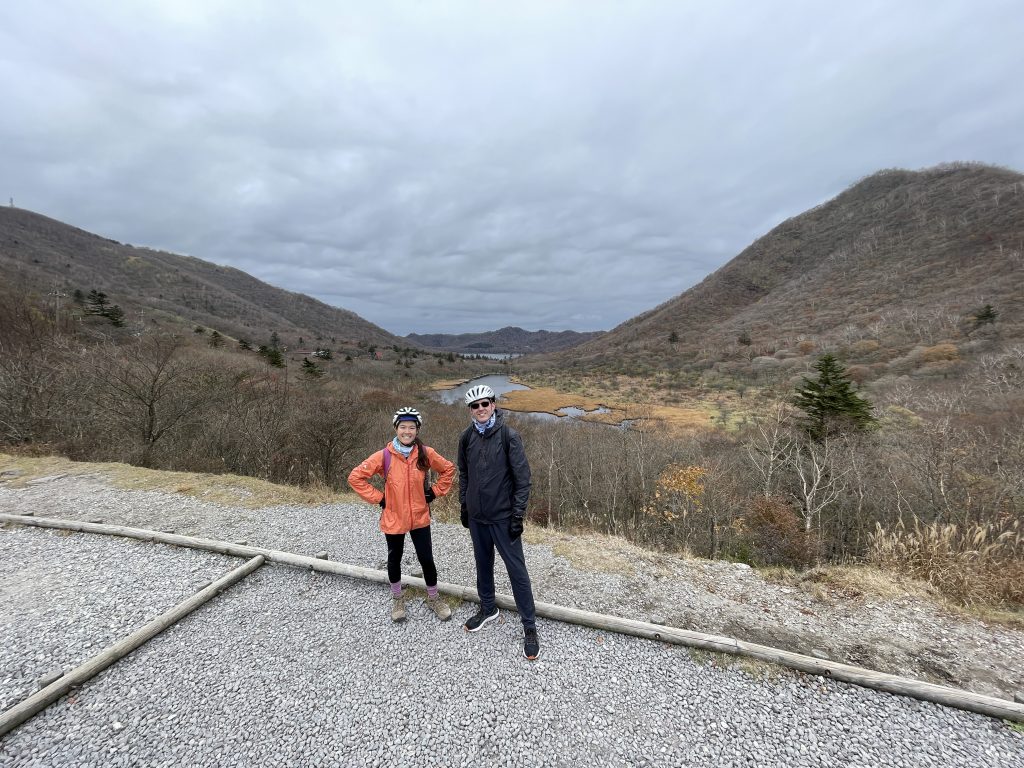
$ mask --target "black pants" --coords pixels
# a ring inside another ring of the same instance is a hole
[[[433,558],[430,525],[409,531],[415,550],[418,559],[423,571],[423,577],[427,586],[435,586],[437,582],[437,572]],[[401,581],[401,562],[404,551],[405,534],[385,534],[387,545],[388,556],[387,560],[389,582],[394,583]]]
[[[505,564],[518,613],[525,629],[536,629],[535,604],[530,580],[526,566],[522,538],[511,539],[508,532],[508,519],[491,525],[479,523],[470,517],[470,532],[475,556],[477,589],[482,611],[489,614],[496,608],[494,572],[496,549]]]

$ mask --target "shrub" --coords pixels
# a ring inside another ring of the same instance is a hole
[[[876,351],[881,347],[878,341],[871,339],[856,341],[850,348],[852,353],[857,356],[863,356],[868,355]]]
[[[813,537],[803,531],[800,518],[791,505],[776,497],[759,497],[753,501],[749,512],[735,522],[733,526],[737,533],[736,545],[754,565],[782,565],[805,567],[814,561],[814,553],[818,550]]]
[[[922,363],[930,363],[942,361],[953,361],[959,358],[958,350],[956,345],[952,343],[941,343],[921,350],[918,357]]]

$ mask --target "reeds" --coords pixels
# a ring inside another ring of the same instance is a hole
[[[915,517],[912,528],[901,523],[887,531],[879,524],[871,538],[869,556],[872,562],[881,568],[903,573],[931,584],[947,597],[963,605],[1015,606],[1024,603],[1024,531],[1019,520],[1008,520],[1001,524],[974,524],[964,527],[952,524],[924,523]]]

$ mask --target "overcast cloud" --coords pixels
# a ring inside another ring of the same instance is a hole
[[[955,2],[617,2],[550,0],[539,2],[321,2],[48,0],[44,3],[4,3],[0,15],[0,192],[18,205],[108,237],[232,265],[270,283],[349,309],[394,333],[486,331],[513,324],[532,330],[606,330],[684,291],[783,220],[831,197],[863,176],[888,167],[919,168],[949,161],[982,161],[1024,170],[1024,4],[1018,0]]]

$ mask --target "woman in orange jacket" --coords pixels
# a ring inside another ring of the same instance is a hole
[[[437,574],[432,552],[429,504],[437,497],[445,495],[451,489],[455,472],[454,464],[421,442],[418,435],[423,420],[418,411],[404,406],[394,413],[393,422],[397,435],[383,450],[374,453],[354,468],[348,478],[349,484],[360,497],[381,507],[380,527],[386,538],[388,557],[388,574],[392,597],[391,617],[394,622],[404,621],[406,614],[401,582],[401,563],[406,532],[410,535],[423,572],[428,594],[427,605],[441,621],[451,618],[451,609],[438,597]],[[368,480],[374,475],[384,476],[385,489],[383,493],[372,486]],[[431,468],[438,473],[438,482],[430,488],[427,483],[427,473]]]

